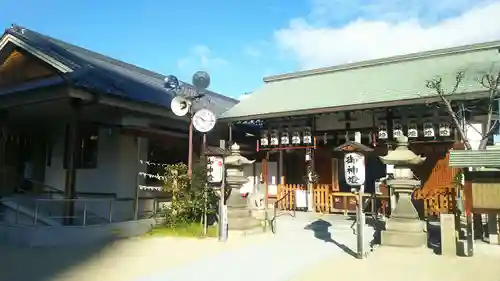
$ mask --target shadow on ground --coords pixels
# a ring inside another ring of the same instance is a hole
[[[365,219],[365,225],[367,225],[373,228],[374,229],[374,233],[371,241],[370,242],[370,247],[372,248],[376,245],[380,245],[381,241],[381,232],[386,229],[385,228],[385,222],[371,216],[366,216]],[[356,234],[356,223],[357,221],[356,216],[352,215],[350,215],[347,219],[353,221],[351,227],[353,230],[353,234]]]
[[[41,281],[66,280],[67,276],[71,270],[100,255],[104,251],[112,245],[112,243],[99,243],[101,244],[64,247],[48,247],[44,248],[38,247],[33,248],[0,244],[0,280],[31,281]]]
[[[344,244],[340,243],[334,239],[332,237],[330,232],[329,231],[329,227],[333,225],[329,222],[321,219],[319,219],[315,221],[306,226],[304,229],[311,230],[313,231],[314,235],[314,237],[325,242],[328,242],[333,243],[342,250],[353,257],[357,257],[357,253]]]

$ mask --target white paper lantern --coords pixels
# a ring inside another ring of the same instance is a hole
[[[309,128],[305,128],[303,134],[303,143],[304,145],[308,145],[312,144],[312,137],[311,132]]]
[[[393,137],[395,138],[403,136],[403,127],[400,121],[396,120],[394,121],[393,122]]]
[[[378,129],[378,138],[381,139],[387,139],[388,137],[387,127],[387,123],[385,121],[381,121],[379,124]]]
[[[365,158],[363,154],[357,153],[347,153],[344,157],[344,165],[345,179],[347,184],[351,186],[359,186],[364,184],[365,180]]]
[[[408,138],[418,138],[418,127],[417,123],[412,122],[408,124]]]
[[[300,145],[301,143],[301,136],[299,132],[298,131],[294,131],[296,132],[293,132],[291,140],[292,141],[292,145]]]
[[[279,144],[279,139],[278,132],[277,130],[273,130],[272,132],[271,130],[270,139],[270,145],[273,146],[278,146]]]
[[[289,145],[290,141],[289,139],[289,135],[288,130],[287,132],[286,130],[282,132],[281,137],[281,144],[287,146],[285,145]]]
[[[260,146],[268,146],[269,144],[268,133],[267,131],[263,131],[261,134],[260,142]]]
[[[427,122],[423,124],[423,131],[424,137],[435,137],[435,130],[432,122]]]
[[[450,124],[446,123],[440,123],[439,126],[439,135],[444,137],[448,137],[451,136],[451,129]]]

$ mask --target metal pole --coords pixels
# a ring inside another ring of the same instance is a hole
[[[86,226],[87,208],[87,204],[88,203],[84,202],[83,218],[83,226]]]
[[[219,242],[226,242],[228,237],[227,228],[227,222],[225,218],[226,214],[225,213],[225,188],[226,174],[224,156],[222,156],[223,161],[222,180],[220,191],[219,212],[219,236],[218,238]],[[224,140],[220,140],[220,147],[224,149],[225,152],[226,145]]]
[[[220,190],[219,214],[219,241],[222,242],[226,242],[228,237],[228,233],[226,216],[225,199],[225,180],[226,174],[225,169],[224,167],[223,172],[222,182]],[[223,165],[225,166],[224,159],[223,161]]]
[[[110,224],[112,222],[113,210],[113,199],[110,199],[109,206],[109,220]]]
[[[189,118],[190,118],[189,122],[188,137],[188,143],[189,141],[188,148],[188,176],[190,180],[192,176],[192,165],[193,145],[193,127],[192,116],[190,112],[189,114]]]
[[[357,193],[358,196],[356,213],[357,227],[356,231],[357,237],[357,249],[358,259],[363,259],[364,255],[364,237],[363,237],[365,217],[363,211],[363,192],[362,194],[363,189],[364,188],[360,187]]]
[[[207,220],[207,213],[208,197],[207,190],[208,186],[206,182],[204,188],[204,208],[203,227],[203,235],[206,236],[207,234],[207,229],[208,225]],[[202,148],[203,154],[205,153],[207,142],[207,137],[205,132],[203,135],[203,150]],[[204,154],[205,159],[206,161],[206,157]]]

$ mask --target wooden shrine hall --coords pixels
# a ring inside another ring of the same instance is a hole
[[[391,194],[383,182],[393,173],[393,168],[380,162],[379,156],[387,155],[398,136],[407,136],[410,141],[409,147],[415,154],[426,157],[424,164],[413,169],[416,177],[423,183],[413,194],[414,203],[422,217],[437,215],[442,212],[451,212],[455,201],[457,184],[456,178],[460,170],[448,166],[449,150],[454,149],[463,149],[463,144],[452,121],[452,117],[442,104],[442,100],[435,90],[427,87],[427,81],[440,76],[446,89],[453,88],[457,73],[466,69],[466,74],[453,97],[449,97],[454,113],[461,114],[468,127],[472,126],[476,130],[482,130],[486,121],[485,101],[488,97],[486,89],[477,81],[477,75],[499,61],[500,42],[485,43],[432,51],[274,76],[266,78],[264,86],[223,114],[222,120],[231,124],[251,124],[260,128],[260,135],[247,138],[248,143],[255,142],[256,149],[254,158],[261,162],[254,174],[259,176],[266,187],[268,197],[279,199],[297,189],[311,190],[313,207],[317,212],[344,213],[354,212],[355,200],[346,181],[343,157],[335,148],[349,141],[355,141],[374,150],[366,158],[365,195],[373,199],[371,211],[385,214],[390,212]],[[294,203],[283,200],[279,208],[292,208]],[[270,186],[277,187],[273,193]]]

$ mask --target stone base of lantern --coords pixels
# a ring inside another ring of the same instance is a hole
[[[249,230],[261,226],[261,221],[253,217],[250,209],[248,208],[246,200],[242,197],[239,191],[239,188],[233,188],[229,197],[227,201],[228,211],[228,230]]]
[[[381,232],[381,245],[389,246],[408,247],[421,247],[426,245],[427,241],[427,234],[423,230],[424,224],[420,221],[392,218],[387,221],[386,226],[386,230]]]
[[[413,188],[403,187],[394,187],[395,193],[399,195],[399,199],[393,212],[390,219],[386,222],[386,230],[381,232],[381,244],[389,246],[410,247],[418,247],[425,246],[427,242],[427,235],[424,231],[424,222],[420,220],[417,212],[410,198]]]

